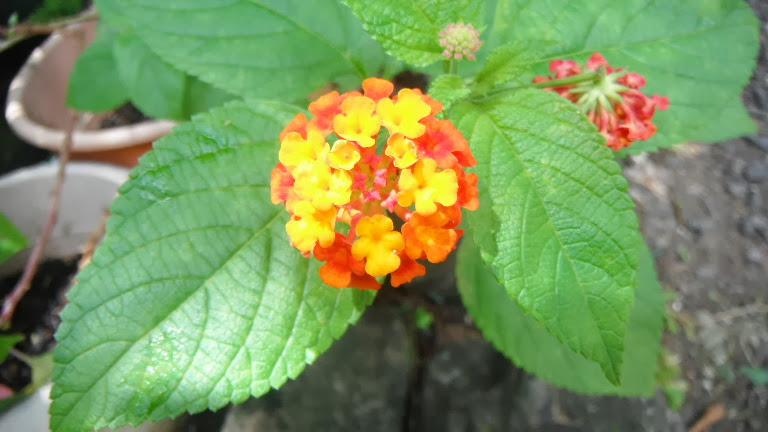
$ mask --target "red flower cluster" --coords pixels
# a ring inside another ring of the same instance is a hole
[[[578,105],[606,138],[608,146],[616,151],[629,146],[634,142],[651,138],[658,128],[652,122],[656,109],[663,110],[669,108],[669,98],[656,95],[648,97],[640,89],[646,85],[646,80],[642,75],[611,66],[600,53],[593,53],[586,64],[586,70],[598,73],[594,80],[586,80],[577,84],[547,87],[547,90],[554,91]],[[536,77],[533,83],[538,83],[575,77],[586,73],[574,60],[555,60],[550,63],[550,70],[555,75],[547,77]]]
[[[450,121],[434,117],[443,109],[442,104],[417,89],[403,89],[393,97],[393,83],[382,79],[370,78],[363,82],[363,92],[329,93],[308,105],[313,117],[309,122],[304,114],[298,114],[281,133],[280,161],[271,173],[272,203],[285,205],[291,216],[286,229],[293,245],[307,257],[311,255],[325,263],[318,272],[326,284],[340,288],[379,289],[378,278],[390,274],[393,287],[425,274],[426,268],[417,261],[442,262],[454,248],[464,231],[458,229],[462,216],[461,208],[478,209],[477,174],[467,174],[463,169],[476,164],[467,142]]]

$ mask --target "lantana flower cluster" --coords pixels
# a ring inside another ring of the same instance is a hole
[[[292,245],[304,254],[324,262],[319,271],[322,280],[328,285],[341,288],[379,289],[381,284],[375,279],[389,274],[392,286],[398,286],[426,273],[422,260],[437,263],[445,260],[464,232],[458,228],[462,218],[461,207],[474,211],[479,206],[476,174],[465,172],[464,168],[474,166],[476,162],[465,139],[450,121],[435,117],[442,109],[442,104],[417,89],[402,89],[393,97],[394,85],[390,82],[376,77],[363,81],[363,92],[327,93],[309,105],[309,112],[315,116],[308,121],[305,114],[298,114],[280,134],[279,162],[272,172],[271,183],[272,203],[285,205],[291,216],[286,226]]]
[[[669,106],[669,98],[656,95],[649,97],[639,89],[646,85],[646,79],[642,75],[611,66],[601,53],[594,53],[585,64],[587,71],[597,72],[597,78],[571,85],[563,85],[545,88],[567,98],[579,106],[607,139],[607,145],[616,151],[629,146],[634,142],[649,139],[656,133],[657,127],[652,122],[656,110],[666,110]],[[550,70],[555,75],[546,77],[536,77],[533,83],[538,83],[575,77],[586,73],[574,60],[555,60],[550,63]]]

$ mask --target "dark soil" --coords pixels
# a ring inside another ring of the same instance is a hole
[[[139,123],[151,119],[143,113],[130,102],[128,102],[111,112],[101,120],[100,128],[104,129],[121,126],[125,126]]]
[[[53,335],[59,323],[59,312],[65,301],[64,296],[77,269],[79,255],[66,260],[56,259],[44,261],[38,269],[30,290],[24,297],[17,307],[11,328],[2,333],[7,334],[23,334],[25,339],[14,347],[18,350],[29,355],[35,356],[43,354],[53,349],[55,342]],[[11,354],[0,366],[0,382],[18,392],[28,384],[31,378],[29,367]],[[13,289],[21,274],[19,273],[0,280],[0,298],[5,298]]]
[[[409,70],[405,70],[397,74],[392,80],[395,88],[394,91],[395,94],[404,88],[417,88],[426,93],[429,83],[429,76],[425,74]]]

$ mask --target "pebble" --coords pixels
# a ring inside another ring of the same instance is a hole
[[[744,171],[744,178],[748,181],[754,183],[760,183],[767,179],[768,179],[768,167],[762,162],[753,162],[748,165]]]
[[[768,136],[764,136],[752,135],[746,138],[748,141],[757,147],[763,150],[768,151]]]
[[[766,103],[768,99],[766,96],[766,93],[763,87],[755,86],[753,93],[755,101],[758,106],[761,110],[766,108]]]
[[[736,180],[726,180],[726,189],[729,194],[735,198],[742,199],[746,196],[747,192],[747,184],[743,180],[740,179]]]
[[[763,253],[757,248],[752,247],[748,249],[746,254],[747,260],[753,263],[758,264],[762,263],[763,259]]]
[[[707,265],[699,267],[695,272],[695,274],[698,278],[703,279],[713,279],[716,273],[714,268],[710,266]]]
[[[747,202],[750,212],[758,214],[761,212],[761,208],[763,203],[761,194],[758,185],[751,185],[748,194],[747,198]]]
[[[739,231],[744,237],[753,238],[761,237],[767,241],[768,241],[768,220],[759,216],[751,216],[746,219],[743,219],[739,224]]]
[[[740,158],[736,158],[731,161],[730,168],[730,174],[737,176],[741,176],[745,169],[747,165],[746,161]]]

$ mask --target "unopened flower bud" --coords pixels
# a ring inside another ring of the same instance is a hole
[[[480,34],[471,24],[465,24],[460,22],[447,25],[439,34],[440,38],[440,45],[444,48],[443,55],[448,59],[461,59],[476,60],[475,53],[482,47],[482,42],[479,38]]]

